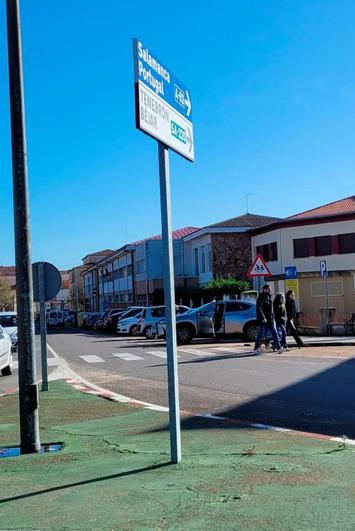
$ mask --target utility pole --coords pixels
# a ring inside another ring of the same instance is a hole
[[[38,407],[38,390],[36,378],[34,329],[32,273],[29,210],[27,167],[25,122],[21,40],[19,5],[19,0],[6,0],[7,12],[8,53],[9,67],[10,97],[13,177],[14,211],[16,266],[16,283],[18,326],[19,387],[20,417],[21,447],[21,453],[31,453],[40,451]]]

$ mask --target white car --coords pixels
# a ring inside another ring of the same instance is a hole
[[[65,324],[65,317],[63,312],[59,310],[53,310],[48,312],[47,315],[47,327],[49,328],[53,326],[55,327],[59,327],[64,328]]]
[[[11,375],[13,370],[13,356],[11,339],[9,335],[5,332],[0,325],[0,368],[2,376]]]
[[[11,338],[12,345],[13,349],[17,349],[18,344],[17,327],[17,313],[9,311],[10,312],[0,312],[0,325],[3,329]]]
[[[119,320],[117,324],[117,333],[120,334],[124,334],[131,335],[135,336],[138,335],[138,324],[144,310],[143,308],[142,310],[138,310],[138,312],[134,315],[128,318],[124,318]]]

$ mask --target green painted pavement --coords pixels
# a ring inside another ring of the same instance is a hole
[[[169,465],[169,446],[166,414],[120,404],[80,393],[63,382],[54,382],[48,393],[41,393],[40,420],[42,442],[65,442],[64,450],[55,454],[30,455],[0,460],[0,529],[49,530],[53,529],[144,530],[228,529],[317,530],[355,530],[355,451],[334,443],[285,434],[234,426],[227,427],[220,422],[197,418],[183,422],[183,464]],[[16,396],[0,398],[0,445],[18,445],[18,405]]]

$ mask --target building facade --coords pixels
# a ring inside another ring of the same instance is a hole
[[[297,267],[297,279],[296,286],[301,323],[318,328],[322,327],[327,318],[327,291],[330,318],[331,322],[340,324],[355,311],[355,196],[335,202],[301,213],[263,228],[254,230],[252,240],[253,256],[261,253],[273,275],[269,279],[275,292],[287,289],[285,282],[285,268],[289,266]],[[320,260],[326,260],[329,273],[326,282],[320,275]]]

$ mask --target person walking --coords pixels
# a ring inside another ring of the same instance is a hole
[[[296,316],[296,304],[294,298],[294,294],[293,290],[289,290],[286,294],[286,304],[285,302],[287,319],[286,326],[286,331],[292,335],[296,342],[298,348],[304,347],[304,343],[298,334],[296,327],[294,323],[294,320]]]
[[[257,299],[256,304],[257,320],[259,328],[255,343],[254,352],[257,356],[261,354],[261,340],[271,335],[273,340],[273,344],[280,354],[285,350],[281,347],[275,325],[270,285],[265,284],[262,289],[262,290]]]
[[[283,293],[279,292],[275,296],[273,304],[273,309],[275,318],[276,328],[281,346],[283,348],[288,351],[286,340],[286,324],[287,320],[285,302],[285,297]]]

